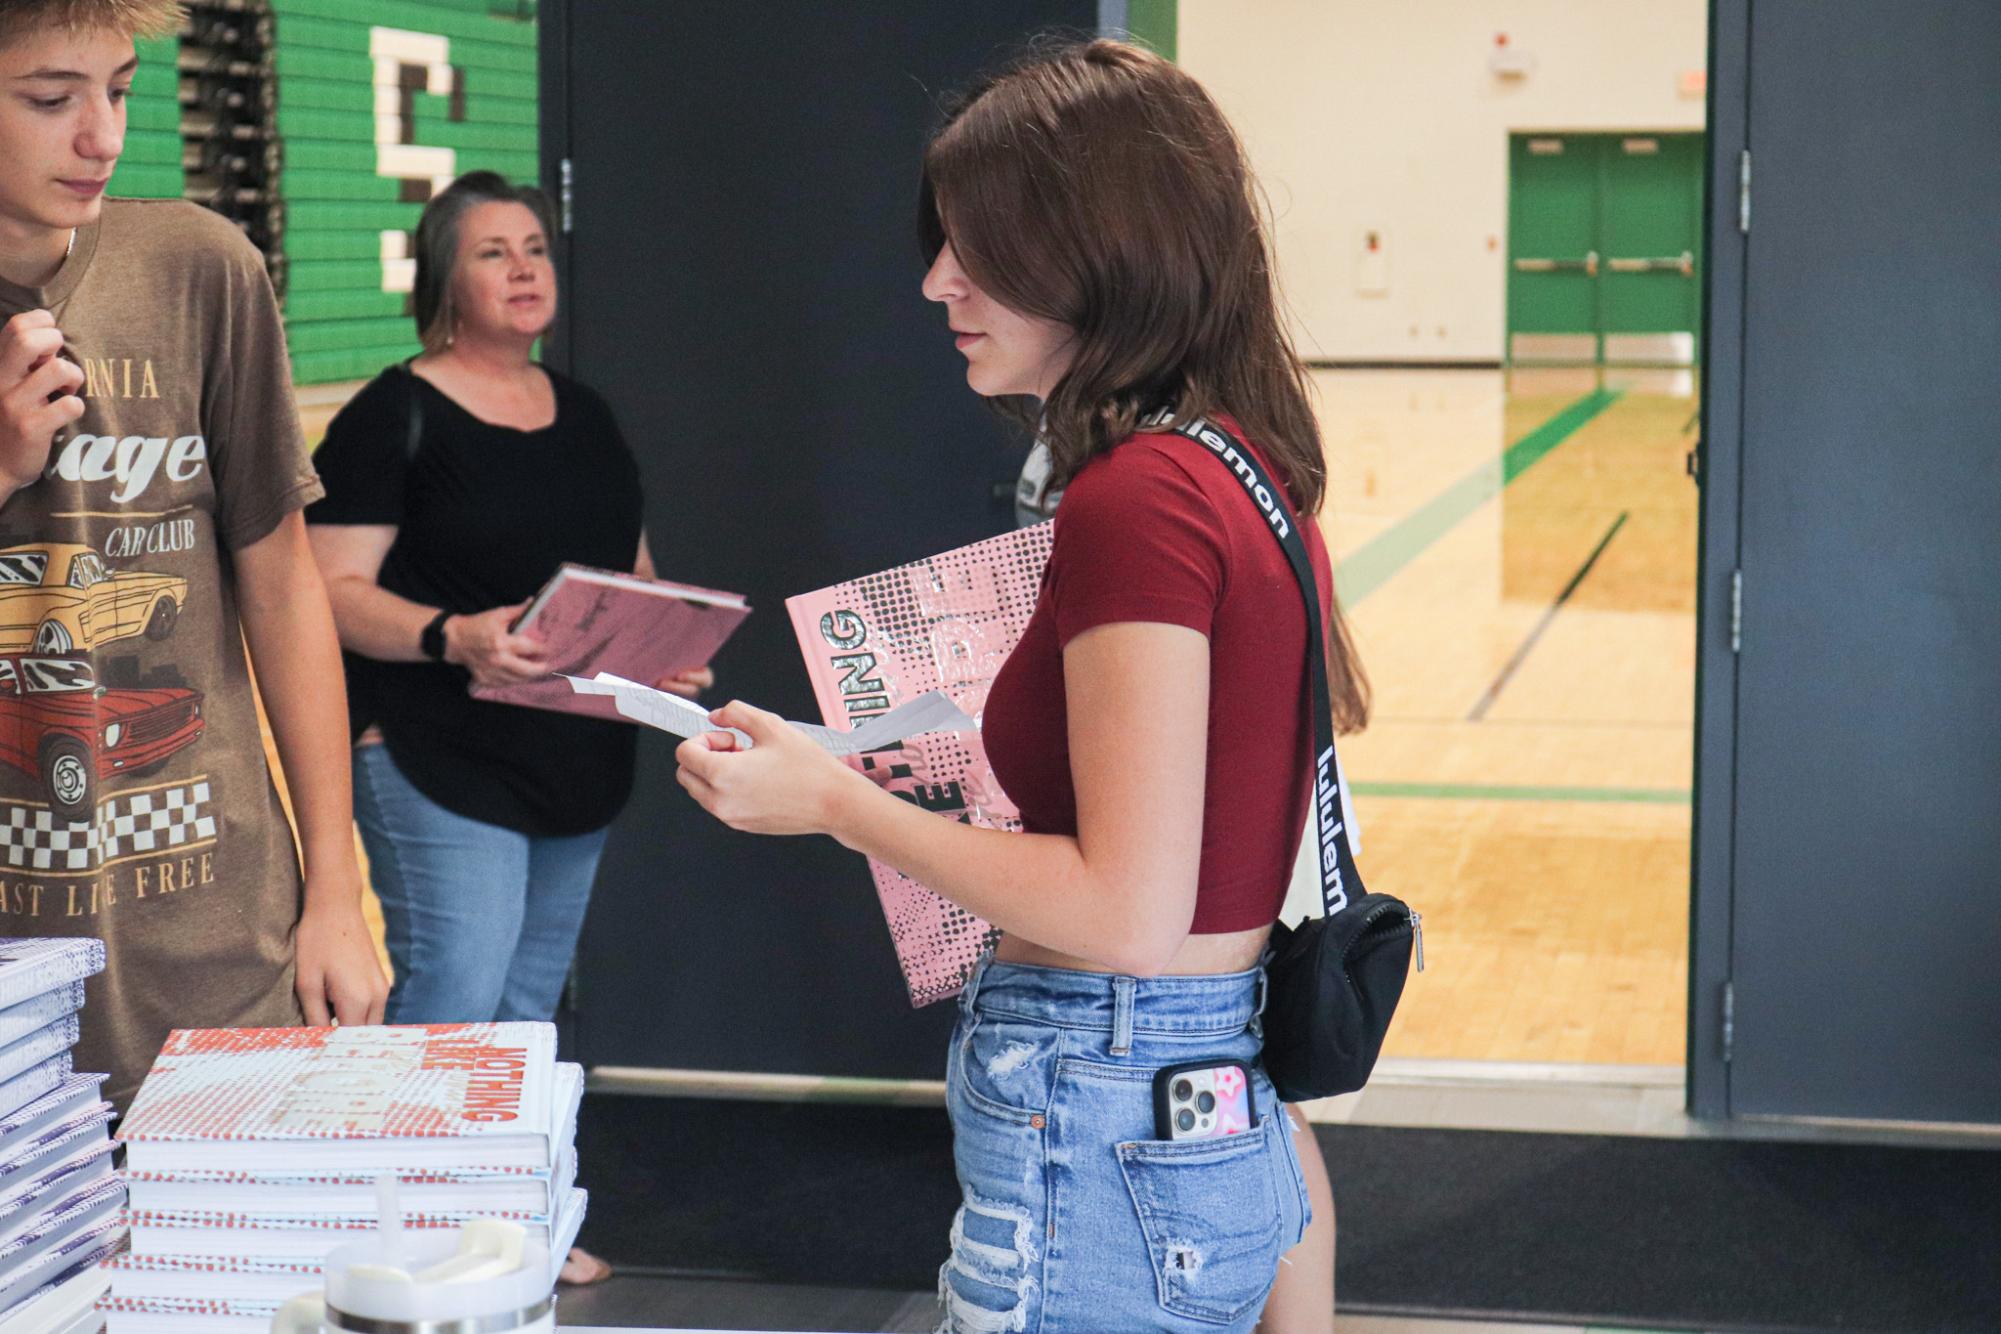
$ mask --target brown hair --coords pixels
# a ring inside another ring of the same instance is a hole
[[[987,293],[1016,312],[1062,323],[1075,332],[1071,365],[1039,407],[1020,400],[1002,406],[1039,427],[1052,456],[1051,490],[1128,437],[1150,413],[1167,408],[1183,421],[1229,413],[1268,458],[1303,516],[1319,512],[1327,481],[1321,441],[1304,374],[1281,316],[1260,195],[1236,135],[1207,92],[1173,64],[1136,46],[1102,39],[1042,47],[972,87],[952,108],[924,154],[919,211],[920,236],[930,261],[949,243],[968,275]],[[1326,608],[1333,716],[1342,733],[1366,724],[1370,693],[1339,607]]]
[[[486,203],[516,203],[530,208],[541,225],[545,241],[553,245],[556,231],[554,209],[548,196],[536,186],[516,186],[496,172],[481,170],[462,175],[426,205],[415,234],[416,268],[412,305],[420,339],[428,353],[441,353],[454,336],[450,289],[458,258],[462,220],[473,208]]]
[[[0,7],[0,45],[11,43],[31,31],[55,28],[71,33],[105,29],[142,38],[164,37],[178,31],[184,15],[184,6],[177,0],[7,0]]]

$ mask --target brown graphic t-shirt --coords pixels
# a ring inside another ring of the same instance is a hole
[[[109,200],[48,286],[36,292],[0,282],[0,321],[37,306],[50,310],[86,375],[84,416],[57,438],[43,477],[0,507],[0,935],[102,937],[108,968],[89,983],[77,1068],[111,1073],[106,1095],[125,1106],[171,1028],[299,1024],[291,942],[303,895],[296,851],[263,755],[239,624],[230,557],[321,493],[297,424],[281,321],[260,255],[226,219],[180,201]]]

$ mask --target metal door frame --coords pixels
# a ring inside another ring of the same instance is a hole
[[[1697,610],[1698,633],[1693,801],[1686,1106],[1697,1117],[1722,1118],[1730,1116],[1728,991],[1732,972],[1738,663],[1732,631],[1740,579],[1745,288],[1749,201],[1749,44],[1751,0],[1711,0],[1707,153],[1706,276],[1702,322],[1702,424],[1695,465],[1701,486]]]
[[[541,186],[556,204],[558,235],[551,239],[551,253],[559,295],[557,316],[544,340],[542,360],[564,374],[571,373],[570,357],[571,301],[573,271],[568,186],[571,157],[569,99],[574,82],[568,63],[570,56],[570,6],[567,0],[542,0],[537,11],[539,51]]]
[[[1745,237],[1738,224],[1740,158],[1748,148],[1748,79],[1749,0],[1711,0],[1707,153],[1708,204],[1703,313],[1702,435],[1697,450],[1701,495],[1697,608],[1698,625],[1686,1085],[1688,1110],[1701,1118],[1729,1116],[1728,1064],[1723,1056],[1724,992],[1731,974],[1732,863],[1734,844],[1736,661],[1730,635],[1733,577],[1739,565]],[[541,151],[545,187],[563,213],[564,170],[570,154],[568,5],[544,2],[538,11],[542,66]],[[571,305],[564,301],[546,342],[545,359],[560,370],[568,370]],[[572,287],[571,237],[559,231],[553,253],[560,285]]]

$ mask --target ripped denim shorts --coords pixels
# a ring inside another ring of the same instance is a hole
[[[947,1099],[962,1197],[940,1283],[944,1334],[1252,1330],[1259,1317],[1283,1254],[1301,1239],[1311,1215],[1293,1136],[1295,1128],[1257,1063],[1261,970],[1219,976],[1132,978],[988,961],[979,964],[964,991],[948,1060]],[[1213,1058],[1252,1065],[1256,1130],[1219,1140],[1170,1142],[1155,1138],[1153,1076],[1161,1067]]]

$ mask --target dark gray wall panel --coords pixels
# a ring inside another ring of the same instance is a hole
[[[1010,521],[990,489],[1019,466],[1018,446],[968,390],[940,310],[920,298],[914,219],[918,159],[937,95],[1033,32],[1056,23],[1092,30],[1096,0],[1003,0],[876,9],[819,3],[675,6],[652,0],[543,0],[552,185],[566,156],[574,163],[574,228],[561,255],[567,307],[554,357],[609,396],[641,460],[650,533],[663,575],[746,592],[758,610],[717,662],[724,691],[802,719],[814,716],[810,690],[784,614],[783,597],[993,534]],[[699,812],[675,783],[671,747],[655,735],[643,747],[638,794],[613,835],[582,946],[577,994],[579,1052],[589,1063],[937,1078],[951,1006],[910,1011],[863,861],[826,840],[756,839],[727,832]]]
[[[2001,48],[2001,8],[1986,0],[1758,0],[1751,12],[1749,128],[1754,180],[1744,307],[1742,474],[1743,647],[1738,685],[1733,967],[1736,1023],[1731,1112],[2001,1122],[2001,820],[2001,540]]]

